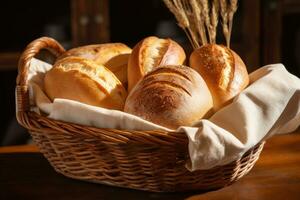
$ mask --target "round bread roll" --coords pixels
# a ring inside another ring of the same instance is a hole
[[[119,43],[106,43],[104,44],[87,45],[71,49],[67,51],[58,58],[58,60],[60,60],[66,57],[73,56],[85,58],[91,60],[92,60],[98,64],[103,65],[115,74],[120,81],[125,85],[123,86],[127,85],[127,69],[128,59],[130,54],[132,50],[127,46],[125,44]]]
[[[170,39],[162,39],[152,36],[151,36],[144,39],[137,44],[133,49],[128,61],[128,91],[131,91],[132,89],[141,78],[149,72],[156,68],[160,66],[167,65],[180,65],[184,62],[186,57],[185,53],[183,49],[179,44],[174,41]]]
[[[57,62],[56,62],[52,69],[45,74],[44,85],[45,92],[52,101],[56,98],[61,98],[74,100],[91,105],[111,109],[123,110],[124,104],[127,96],[127,92],[115,75],[109,70],[102,65],[98,65],[92,61],[78,57],[67,57]]]
[[[224,46],[220,45],[212,44],[208,44],[197,49],[191,54],[190,59],[190,66],[198,72],[202,76],[211,92],[213,99],[214,109],[217,110],[229,103],[231,99],[241,92],[247,86],[249,82],[249,78],[247,70],[245,65],[241,58],[232,50]]]
[[[206,84],[199,74],[191,68],[184,66],[165,66],[156,69],[148,74],[133,88],[126,101],[124,111],[131,114],[138,116],[144,119],[171,129],[176,129],[180,126],[190,126],[206,115],[213,105],[212,98],[208,88]]]

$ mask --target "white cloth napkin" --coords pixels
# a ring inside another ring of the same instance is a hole
[[[289,73],[280,63],[263,67],[250,74],[250,85],[241,93],[236,97],[232,103],[217,112],[209,119],[205,120],[201,120],[192,127],[180,127],[176,131],[183,132],[189,137],[189,151],[190,159],[185,166],[191,171],[202,169],[208,169],[212,167],[229,163],[239,158],[248,150],[259,142],[274,134],[281,133],[286,133],[294,131],[300,125],[300,79]],[[31,106],[32,110],[39,113],[41,111],[47,114],[49,118],[69,122],[103,128],[110,128],[132,130],[163,130],[170,131],[170,129],[151,123],[140,118],[120,111],[101,108],[66,99],[56,99],[52,103],[48,98],[43,91],[43,83],[44,73],[53,66],[36,59],[32,59],[29,71],[29,79]]]

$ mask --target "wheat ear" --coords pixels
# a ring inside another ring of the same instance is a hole
[[[213,2],[211,10],[211,15],[210,17],[211,23],[209,27],[210,33],[212,40],[209,42],[213,43],[216,43],[216,37],[217,29],[219,14],[219,4],[218,0],[213,0]]]
[[[220,16],[221,17],[223,33],[228,47],[230,46],[230,41],[232,29],[233,21],[233,16],[237,9],[237,0],[163,0],[168,8],[174,15],[178,22],[178,24],[185,32],[187,36],[193,47],[193,48],[197,48],[208,43],[208,38],[210,43],[216,43],[216,39],[217,29]]]

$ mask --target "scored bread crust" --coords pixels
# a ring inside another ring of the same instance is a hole
[[[71,49],[62,54],[57,60],[60,60],[66,57],[72,56],[85,58],[89,60],[92,60],[98,64],[104,65],[111,59],[116,56],[123,54],[130,54],[132,50],[126,45],[122,43],[105,43],[103,44],[99,44],[87,45]]]
[[[166,65],[180,65],[184,63],[186,57],[185,53],[183,49],[179,44],[174,41],[170,39],[161,39],[157,37],[151,36],[144,39],[137,44],[133,49],[128,61],[128,91],[131,91],[138,81],[145,75],[154,69],[161,66]]]
[[[113,72],[121,82],[125,85],[127,84],[127,65],[129,56],[131,52],[131,48],[126,45],[122,43],[103,43],[105,44],[100,44],[88,45],[75,48],[69,50],[62,54],[58,59],[59,60],[71,56],[81,57],[95,62],[98,64],[103,65]]]
[[[70,99],[91,105],[112,109],[122,110],[127,96],[127,92],[115,75],[102,65],[98,65],[92,61],[83,58],[70,56],[62,59],[55,63],[52,69],[47,72],[44,79],[44,88],[47,95],[52,101],[56,98]]]
[[[175,129],[181,126],[190,126],[202,118],[208,115],[212,107],[212,97],[206,84],[199,74],[192,69],[185,66],[176,66],[170,65],[157,68],[143,77],[143,79],[133,88],[128,97],[125,104],[124,111],[168,128]]]
[[[245,65],[241,58],[232,50],[222,45],[208,44],[197,49],[191,54],[190,59],[190,66],[198,72],[203,78],[207,84],[213,97],[214,105],[214,109],[217,110],[229,103],[231,99],[241,92],[249,83],[249,78],[247,70]]]

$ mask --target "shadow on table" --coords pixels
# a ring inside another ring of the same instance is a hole
[[[201,191],[178,193],[159,193],[147,192],[104,185],[85,182],[68,178],[54,171],[54,170],[43,156],[39,153],[22,153],[16,154],[10,153],[12,154],[0,154],[0,161],[1,165],[0,176],[0,199],[4,200],[9,199],[29,199],[58,200],[62,199],[64,200],[73,199],[71,200],[84,199],[91,200],[95,199],[99,200],[106,199],[132,199],[153,200],[170,199],[174,200],[185,199],[194,195],[198,195],[206,191]]]

